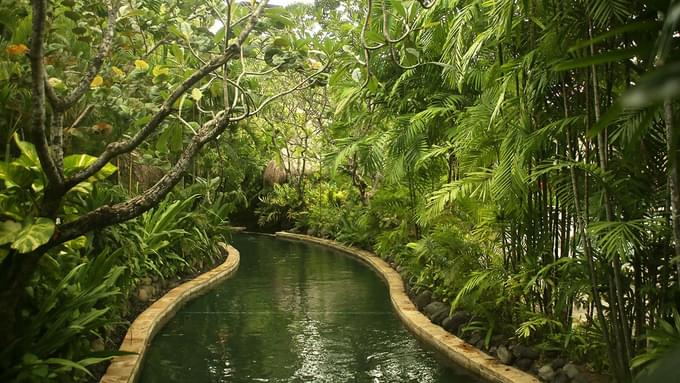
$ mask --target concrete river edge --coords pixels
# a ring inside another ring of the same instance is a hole
[[[173,315],[188,301],[208,291],[213,287],[230,277],[237,271],[240,260],[240,255],[237,249],[223,243],[218,243],[220,250],[227,253],[227,258],[223,263],[211,270],[198,276],[197,277],[174,288],[160,298],[138,316],[130,326],[120,347],[119,351],[132,352],[136,354],[115,357],[99,383],[134,383],[138,378],[143,364],[145,353],[154,336]]]
[[[496,359],[484,353],[433,323],[417,309],[405,292],[405,287],[400,275],[383,260],[370,252],[346,246],[334,241],[305,235],[282,232],[277,232],[275,236],[279,238],[316,244],[335,249],[359,259],[372,268],[387,284],[392,305],[405,327],[419,339],[451,362],[490,382],[509,383],[540,383],[537,378],[516,368],[502,364]],[[220,249],[228,254],[225,262],[213,269],[171,290],[155,302],[136,318],[129,328],[119,350],[136,354],[115,357],[99,383],[135,383],[139,377],[147,348],[155,335],[163,326],[188,301],[208,291],[213,287],[232,276],[238,269],[240,258],[239,250],[220,242]]]
[[[406,293],[404,283],[400,275],[386,262],[374,254],[370,252],[343,245],[335,241],[304,235],[285,232],[277,232],[276,237],[313,243],[329,247],[355,257],[367,264],[384,280],[388,287],[393,308],[406,328],[420,340],[438,352],[453,363],[484,379],[485,381],[503,383],[540,383],[538,379],[532,375],[510,366],[505,365],[491,356],[484,353],[478,349],[433,323],[422,313],[418,310]]]

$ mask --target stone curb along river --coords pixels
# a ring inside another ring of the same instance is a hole
[[[318,244],[338,250],[355,257],[372,267],[388,285],[392,304],[398,316],[407,328],[411,332],[420,340],[428,345],[452,362],[489,382],[508,383],[541,383],[536,377],[513,367],[505,365],[493,357],[486,354],[435,324],[419,311],[406,293],[404,283],[400,275],[386,262],[377,256],[367,251],[356,249],[333,241],[310,236],[277,231],[276,237]]]
[[[239,266],[240,256],[238,250],[233,247],[220,242],[218,244],[220,251],[227,252],[227,258],[223,263],[211,270],[199,276],[172,289],[155,302],[136,318],[129,328],[119,349],[120,351],[131,352],[136,354],[115,357],[99,383],[134,383],[138,379],[144,359],[144,354],[154,336],[162,327],[182,306],[190,300],[206,292],[235,273]]]

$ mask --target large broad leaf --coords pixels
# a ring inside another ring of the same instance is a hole
[[[17,234],[16,238],[10,247],[21,253],[27,253],[36,249],[50,240],[55,229],[55,222],[47,218],[38,218],[35,222],[26,226]]]
[[[0,245],[2,245],[13,242],[16,238],[18,233],[23,229],[21,224],[14,221],[9,220],[7,221],[0,222]]]
[[[647,368],[640,372],[635,378],[634,383],[663,383],[677,381],[677,362],[680,358],[680,347],[676,347],[670,350],[658,360],[656,362],[652,368]],[[646,354],[640,355],[644,357]]]
[[[657,68],[641,77],[637,85],[626,92],[622,98],[623,104],[626,107],[636,109],[647,107],[654,104],[669,100],[675,99],[680,93],[680,62],[674,62]]]
[[[85,154],[73,154],[75,155],[70,155],[64,158],[64,171],[67,176],[75,173],[85,168],[95,162],[97,158],[93,156]],[[109,163],[107,163],[102,169],[93,176],[94,179],[104,179],[112,175],[117,171],[117,167]]]
[[[37,182],[39,177],[36,176],[36,171],[31,168],[17,162],[19,161],[15,161],[8,164],[0,163],[0,178],[4,181],[7,187],[14,187],[29,188],[35,181]]]
[[[15,133],[14,136],[15,142],[21,152],[21,155],[17,162],[25,166],[30,167],[36,167],[41,168],[41,167],[38,155],[34,145],[29,142],[23,141],[20,140],[18,134]]]

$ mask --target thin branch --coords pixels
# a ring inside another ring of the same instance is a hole
[[[169,36],[166,36],[160,40],[150,49],[145,53],[142,55],[142,59],[146,59],[147,58],[156,50],[165,43],[170,41],[171,40]]]
[[[310,86],[309,81],[315,77],[322,73],[327,69],[330,64],[330,59],[322,68],[310,75],[306,77],[293,87],[285,91],[279,93],[275,95],[271,96],[264,101],[254,110],[248,115],[251,116],[258,113],[267,105],[273,101],[279,98],[299,90],[308,88]]]
[[[93,110],[94,106],[93,104],[89,104],[80,114],[76,119],[66,130],[66,131],[77,128],[88,115]]]

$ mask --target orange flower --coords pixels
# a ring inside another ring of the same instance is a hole
[[[10,55],[15,56],[22,55],[29,51],[29,49],[26,45],[22,44],[9,44],[6,48],[7,53]]]

